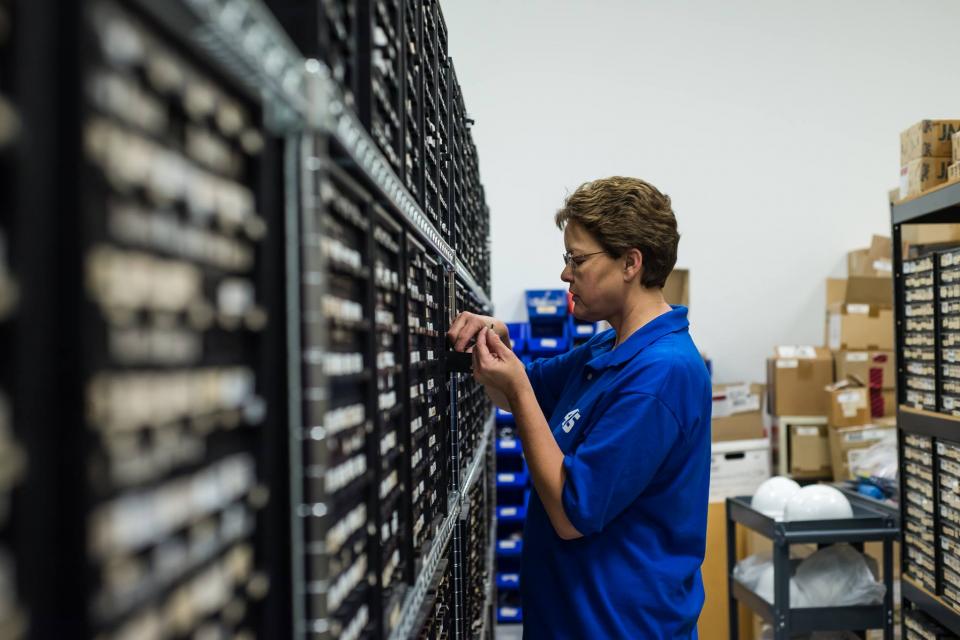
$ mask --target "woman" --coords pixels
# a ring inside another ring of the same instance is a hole
[[[612,327],[571,352],[524,366],[511,350],[506,325],[496,319],[462,312],[447,333],[456,350],[465,350],[473,338],[473,372],[495,404],[513,413],[535,489],[530,498],[524,532],[522,583],[525,638],[695,638],[697,621],[704,597],[699,568],[704,556],[710,461],[711,382],[701,357],[688,332],[687,309],[666,304],[661,290],[675,263],[679,234],[669,198],[647,183],[633,178],[613,177],[584,184],[568,198],[555,219],[564,236],[566,250],[561,277],[573,295],[574,315],[582,321],[608,321]]]

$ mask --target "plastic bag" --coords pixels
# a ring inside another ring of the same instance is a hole
[[[733,574],[735,579],[751,590],[755,590],[758,581],[766,566],[772,567],[772,561],[770,553],[763,553],[750,556],[742,560],[735,566]]]
[[[768,602],[774,603],[774,566],[770,553],[752,555],[738,563],[734,570],[734,577],[746,587]],[[795,578],[790,578],[790,607],[802,607],[807,606],[805,597],[798,585]]]
[[[855,478],[878,478],[888,480],[896,480],[898,473],[897,444],[895,431],[891,431],[891,437],[884,439],[865,449],[859,450],[856,456],[850,455],[850,471]]]
[[[876,581],[863,555],[847,544],[836,544],[816,552],[800,563],[796,569],[795,580],[804,597],[806,607],[836,607],[881,604],[885,591],[885,585]]]

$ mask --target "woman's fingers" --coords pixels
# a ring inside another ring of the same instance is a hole
[[[460,335],[472,315],[468,312],[461,312],[451,325],[447,333],[447,336],[450,343],[456,345]]]
[[[475,338],[480,330],[485,326],[484,322],[474,314],[470,314],[470,316],[465,322],[463,326],[460,330],[454,344],[455,351],[463,351],[473,338]]]
[[[474,374],[476,379],[483,384],[493,383],[489,378],[485,380],[485,376],[493,372],[496,362],[496,358],[492,356],[487,346],[487,339],[486,334],[490,331],[485,325],[481,330],[474,348]]]
[[[495,331],[488,331],[485,342],[489,352],[500,357],[505,357],[511,350],[507,348]]]

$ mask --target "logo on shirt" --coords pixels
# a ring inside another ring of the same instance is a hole
[[[562,428],[565,433],[569,433],[574,426],[577,420],[579,420],[581,416],[579,409],[574,409],[565,415],[564,420],[562,424]]]

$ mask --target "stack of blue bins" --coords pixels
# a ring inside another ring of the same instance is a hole
[[[497,440],[496,444],[497,468],[496,483],[497,497],[496,584],[498,594],[497,611],[497,624],[513,624],[522,622],[522,606],[520,598],[520,568],[523,539],[523,530],[531,484],[520,441],[515,432],[513,417],[509,412],[498,409],[496,417],[497,425]]]
[[[553,356],[568,351],[571,345],[571,331],[567,292],[563,290],[527,290],[525,295],[529,320],[526,347],[527,354],[533,358]]]
[[[498,409],[496,417],[497,427],[496,455],[497,459],[497,531],[496,552],[497,624],[513,624],[522,622],[522,604],[520,596],[520,567],[523,544],[523,528],[532,485],[513,417],[509,412]],[[563,290],[531,290],[526,292],[526,302],[529,318],[528,323],[511,323],[507,324],[514,352],[526,363],[544,357],[550,357],[563,353],[593,337],[596,331],[595,324],[576,321],[569,312],[567,293]]]

